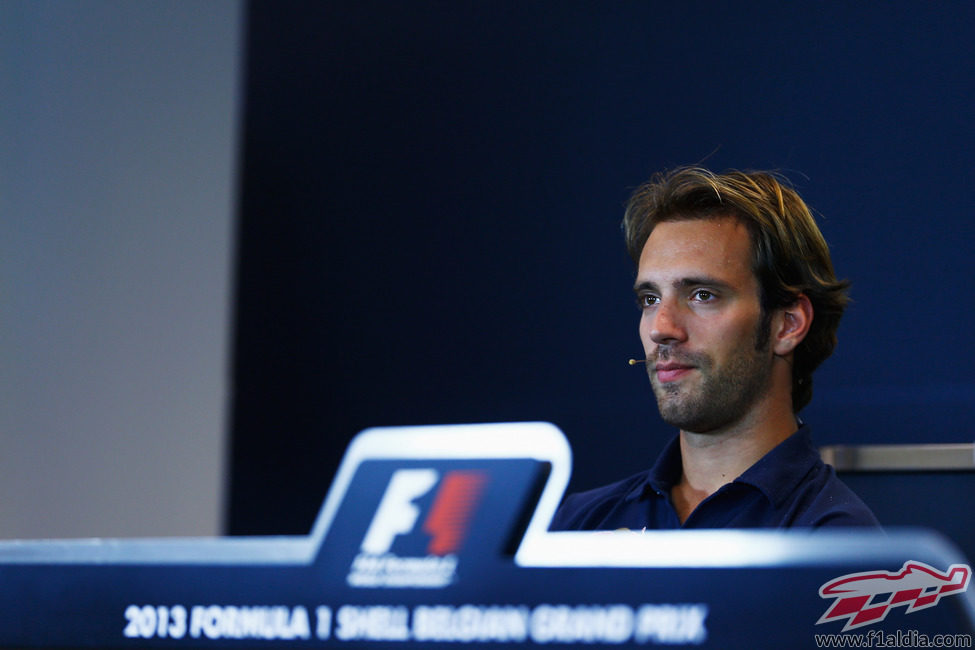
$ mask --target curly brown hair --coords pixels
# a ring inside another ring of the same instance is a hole
[[[731,170],[720,175],[699,167],[681,167],[655,176],[634,191],[626,205],[623,228],[630,257],[638,264],[644,245],[655,226],[661,222],[734,216],[748,227],[752,244],[752,267],[760,286],[762,315],[758,346],[764,347],[770,333],[771,314],[777,309],[794,304],[800,294],[805,294],[813,305],[814,317],[807,335],[795,350],[792,380],[793,412],[799,412],[812,398],[812,373],[831,354],[837,343],[836,330],[849,299],[847,293],[850,282],[836,278],[827,244],[808,207],[785,179],[771,172]]]

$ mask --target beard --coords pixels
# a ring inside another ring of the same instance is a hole
[[[658,347],[653,357],[653,363],[648,363],[647,368],[662,420],[686,432],[709,433],[741,420],[764,393],[770,388],[772,363],[768,351],[771,344],[760,328],[756,333],[755,345],[745,346],[721,367],[716,367],[714,360],[705,353],[691,353],[679,352],[664,346]],[[695,384],[690,386],[681,381],[661,383],[657,380],[653,367],[656,362],[672,361],[693,366],[697,375]]]

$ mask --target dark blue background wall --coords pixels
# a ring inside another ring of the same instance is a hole
[[[852,280],[854,302],[841,326],[839,351],[817,373],[814,401],[803,413],[819,443],[971,442],[975,376],[970,339],[975,230],[971,225],[974,181],[975,5],[963,3],[752,3],[748,9],[716,2],[330,2],[298,3],[250,3],[235,355],[230,531],[237,533],[306,532],[348,439],[366,426],[532,419],[552,420],[568,434],[576,455],[573,488],[589,487],[646,468],[671,432],[659,421],[645,374],[624,362],[641,354],[629,267],[619,230],[622,205],[631,189],[657,170],[698,161],[712,168],[772,168],[785,172],[819,214],[839,274]]]

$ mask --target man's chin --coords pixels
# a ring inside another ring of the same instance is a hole
[[[658,403],[658,407],[663,408],[663,400],[680,399],[680,395],[687,392],[683,381],[660,382],[655,377],[651,379],[651,386]]]
[[[685,403],[678,403],[672,400],[658,398],[658,409],[662,420],[668,424],[688,433],[708,434],[717,431],[724,421],[719,413],[711,413],[697,405],[689,405]]]

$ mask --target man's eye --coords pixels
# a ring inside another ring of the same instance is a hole
[[[656,296],[650,295],[642,295],[637,298],[638,307],[643,308],[653,306],[657,304],[659,300]]]
[[[713,293],[707,290],[697,290],[694,294],[695,299],[702,302],[707,302],[713,300],[715,296]]]

